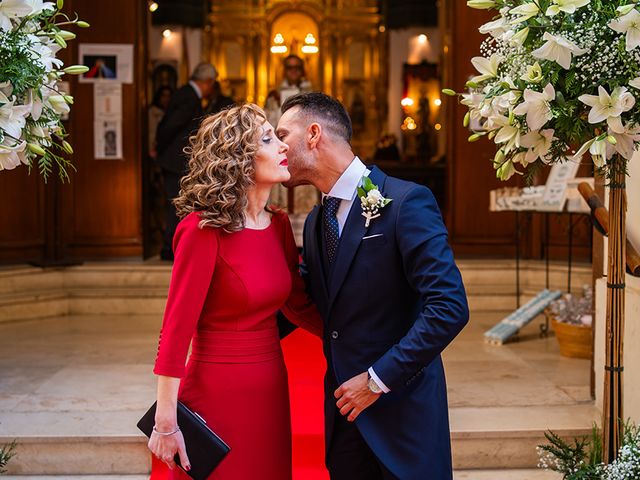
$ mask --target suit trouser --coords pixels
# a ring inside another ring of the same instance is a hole
[[[331,443],[327,457],[327,467],[329,471],[331,480],[399,480],[393,474],[386,469],[373,453],[360,433],[354,422],[348,422],[346,418],[336,411]]]
[[[176,214],[176,210],[172,200],[178,196],[179,190],[179,184],[182,177],[180,174],[164,169],[162,171],[166,197],[165,214],[165,228],[163,236],[163,244],[161,254],[164,257],[173,257],[173,251],[172,246],[174,234],[179,221]]]

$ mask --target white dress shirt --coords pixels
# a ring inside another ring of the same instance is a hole
[[[331,189],[327,195],[323,194],[323,198],[328,195],[342,200],[336,214],[339,227],[339,235],[341,235],[349,213],[353,204],[357,197],[357,189],[362,183],[362,178],[369,175],[370,172],[359,158],[355,156],[351,163],[343,173]],[[382,390],[385,394],[391,390],[380,380],[371,366],[367,371],[371,377]]]
[[[195,91],[199,99],[202,99],[203,96],[201,90],[195,81],[191,80],[190,79],[189,84]]]

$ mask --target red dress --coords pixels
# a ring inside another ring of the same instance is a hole
[[[308,301],[298,270],[298,255],[288,218],[285,213],[275,212],[269,227],[262,230],[245,229],[230,234],[218,228],[198,227],[199,215],[191,212],[178,226],[174,240],[175,259],[154,371],[155,374],[182,378],[178,399],[207,420],[208,425],[230,445],[231,451],[209,478],[217,480],[291,480],[291,432],[287,374],[281,350],[275,315],[280,308],[290,320],[317,334],[321,334],[321,320],[314,306]],[[189,477],[177,468],[172,472],[159,461],[154,461],[151,478],[185,479]],[[192,349],[186,368],[185,363],[190,343]]]

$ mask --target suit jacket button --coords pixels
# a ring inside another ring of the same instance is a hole
[[[335,340],[339,337],[339,335],[337,331],[332,331],[331,334],[331,338]]]

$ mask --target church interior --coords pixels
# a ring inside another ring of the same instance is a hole
[[[172,93],[185,84],[199,62],[211,63],[219,73],[212,94],[202,102],[214,114],[220,102],[255,103],[277,117],[292,81],[299,90],[325,92],[344,104],[353,122],[352,150],[368,165],[376,165],[388,174],[429,187],[437,200],[465,286],[470,308],[470,323],[443,354],[447,379],[455,480],[552,480],[562,476],[539,468],[536,448],[550,429],[565,438],[586,435],[601,421],[607,240],[593,227],[589,207],[543,211],[496,208],[494,194],[527,186],[522,176],[501,182],[490,164],[496,149],[489,141],[468,142],[469,130],[463,126],[466,108],[441,91],[446,88],[460,90],[474,73],[470,59],[478,54],[482,36],[477,29],[492,17],[457,0],[65,0],[64,8],[90,23],[60,55],[67,64],[81,64],[97,56],[114,58],[115,73],[103,68],[105,79],[71,78],[67,85],[75,100],[64,124],[74,151],[68,181],[62,181],[54,170],[45,182],[36,169],[24,167],[0,171],[0,360],[0,446],[16,441],[15,457],[8,461],[6,479],[142,480],[149,477],[152,460],[135,422],[154,400],[156,383],[152,368],[173,265],[160,256],[166,199],[155,155],[155,130]],[[322,385],[325,365],[320,341],[299,330],[282,340],[289,376],[293,437],[293,480],[329,480],[324,467]],[[559,343],[560,331],[549,308],[539,308],[508,335],[497,340],[486,333],[549,290],[580,297],[593,291],[583,349],[577,352]],[[628,273],[625,344],[625,414],[640,422],[640,354],[631,347],[639,338],[640,279]],[[271,200],[289,214],[299,248],[304,218],[321,197],[313,186],[274,189]],[[640,248],[640,194],[628,189],[629,240]],[[581,165],[575,176],[590,179],[599,198],[606,198],[606,184],[589,165]],[[542,171],[530,180],[544,187],[549,172]]]

